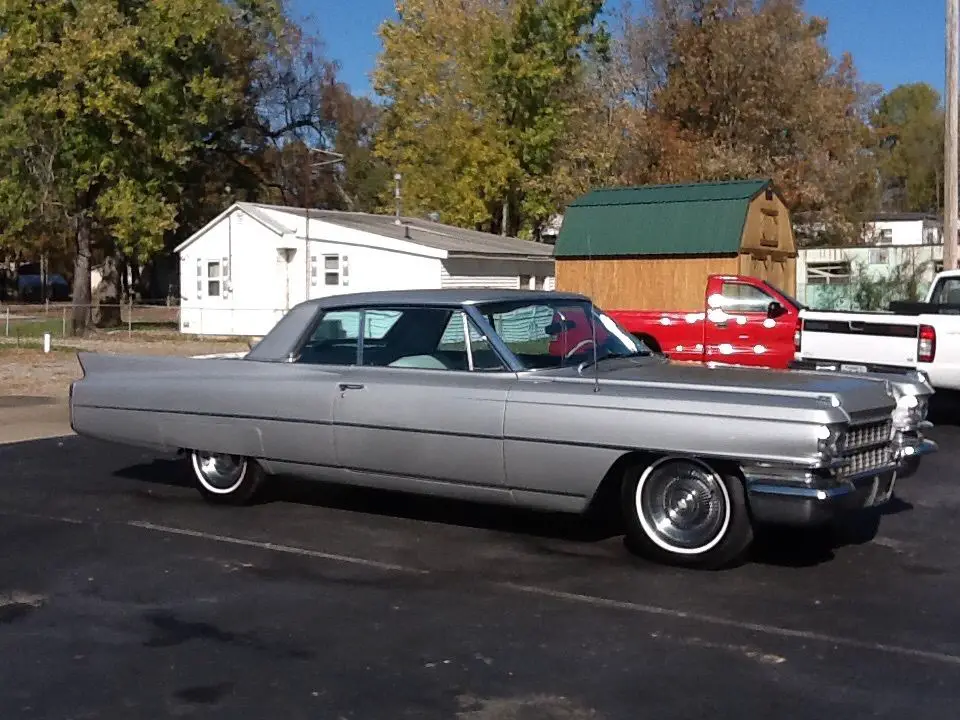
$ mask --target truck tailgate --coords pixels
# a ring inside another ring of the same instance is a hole
[[[861,363],[894,366],[916,366],[919,325],[918,318],[882,313],[852,313],[804,311],[801,316],[800,348],[795,357],[802,360],[835,360],[852,364]]]

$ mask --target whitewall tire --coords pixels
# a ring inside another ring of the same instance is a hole
[[[253,460],[243,457],[195,450],[190,453],[190,462],[197,488],[206,501],[217,504],[243,505],[252,501],[262,485],[264,474],[259,465]]]
[[[751,543],[753,535],[742,483],[737,477],[719,472],[707,463],[693,458],[667,457],[629,469],[624,479],[621,498],[629,548],[638,554],[658,562],[684,566],[711,569],[723,567],[740,560]]]

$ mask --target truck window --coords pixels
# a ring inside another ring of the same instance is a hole
[[[931,297],[931,302],[937,304],[960,304],[960,277],[946,277],[939,280],[936,285]]]
[[[770,304],[775,299],[755,286],[733,282],[723,282],[721,288],[721,305],[723,310],[730,312],[751,312],[766,313]]]

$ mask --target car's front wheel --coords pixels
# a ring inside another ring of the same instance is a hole
[[[718,471],[706,463],[692,458],[668,457],[631,469],[624,478],[622,500],[628,546],[636,553],[650,559],[668,564],[707,569],[725,567],[741,559],[752,542],[753,534],[742,483],[737,477]]]
[[[264,478],[263,469],[255,462],[245,457],[194,450],[190,454],[190,460],[198,490],[207,502],[218,504],[241,505],[251,503],[262,485]]]

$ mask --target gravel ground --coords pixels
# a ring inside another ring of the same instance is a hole
[[[69,349],[59,342],[54,343],[53,352],[46,354],[36,348],[18,348],[7,343],[0,343],[0,396],[38,396],[66,398],[70,382],[79,377],[80,368],[76,358],[76,349],[105,353],[188,356],[212,353],[244,351],[248,349],[247,341],[225,340],[192,340],[174,336],[163,338],[134,338],[118,337],[70,339]]]

